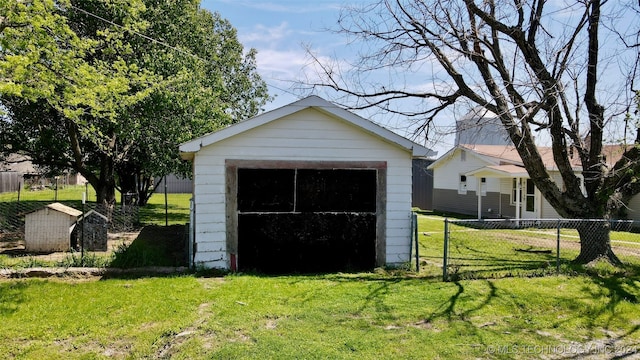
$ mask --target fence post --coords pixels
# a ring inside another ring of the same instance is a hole
[[[560,273],[560,249],[561,233],[560,235],[561,229],[561,221],[559,218],[557,221],[557,238],[556,259],[556,274],[559,275]]]
[[[420,269],[419,264],[419,251],[418,230],[418,222],[417,215],[418,214],[414,213],[412,215],[412,219],[414,231],[415,251],[416,268],[416,272],[419,272]]]
[[[443,281],[447,281],[448,275],[448,270],[447,272],[448,264],[448,254],[449,232],[449,222],[448,218],[445,218],[444,223],[444,241],[443,262]]]

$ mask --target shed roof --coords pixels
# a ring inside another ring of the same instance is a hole
[[[37,174],[38,171],[31,161],[30,158],[24,155],[17,154],[9,154],[0,164],[0,172],[15,172],[21,174]]]
[[[104,215],[94,210],[91,210],[87,212],[82,216],[78,219],[81,220],[85,218],[94,217],[96,217],[101,219],[105,222],[109,222],[109,219]]]
[[[437,152],[415,143],[385,128],[340,107],[317,96],[310,96],[279,108],[256,116],[247,120],[237,123],[215,132],[202,136],[180,145],[181,156],[185,159],[190,160],[201,148],[245,132],[254,128],[258,127],[308,108],[313,108],[360,128],[365,131],[383,140],[393,144],[411,152],[413,156],[419,158],[421,157],[426,158],[436,156]]]
[[[82,215],[82,211],[76,209],[57,202],[56,203],[52,203],[46,206],[45,208],[47,208],[72,216],[76,217]]]

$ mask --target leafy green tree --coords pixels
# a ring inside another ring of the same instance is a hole
[[[166,2],[117,0],[47,1],[0,0],[6,15],[2,20],[0,67],[3,83],[0,92],[6,113],[0,123],[3,151],[27,153],[37,163],[55,172],[71,168],[82,174],[96,190],[99,202],[111,204],[115,201],[115,190],[118,186],[122,192],[139,192],[142,202],[146,201],[154,177],[181,170],[176,146],[181,142],[256,113],[268,98],[266,87],[255,71],[255,51],[244,54],[233,27],[218,15],[199,9],[199,1],[179,0]]]
[[[131,155],[117,167],[122,192],[137,193],[140,202],[144,203],[154,188],[153,179],[171,172],[188,173],[188,165],[179,160],[177,144],[227,125],[255,115],[268,98],[266,86],[257,75],[255,61],[255,49],[243,55],[243,46],[238,42],[235,28],[217,14],[199,8],[199,0],[178,0],[171,2],[149,2],[143,18],[150,24],[144,35],[154,39],[161,39],[162,44],[134,35],[129,42],[138,50],[132,56],[130,61],[161,76],[166,82],[166,86],[157,88],[150,96],[128,109],[124,116],[135,119],[141,126],[129,127],[124,135],[119,138],[121,148],[126,149]],[[139,139],[154,139],[151,141],[139,141]]]
[[[117,0],[103,2],[105,9],[120,15],[116,18],[122,25],[101,26],[99,33],[90,34],[88,24],[73,24],[74,4],[69,1],[31,0],[4,0],[1,4],[3,14],[0,38],[0,76],[3,80],[0,92],[5,110],[1,128],[3,151],[19,152],[29,155],[35,163],[56,172],[71,168],[82,174],[96,190],[100,202],[113,203],[115,194],[114,149],[116,134],[113,130],[123,109],[146,97],[158,79],[133,64],[126,63],[120,55],[131,50],[122,40],[121,26],[139,29],[145,25],[139,20],[139,12],[145,9],[141,2]],[[110,59],[100,59],[103,54],[112,54]],[[84,34],[73,28],[84,28]]]

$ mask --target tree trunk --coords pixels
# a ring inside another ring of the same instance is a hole
[[[155,189],[153,182],[153,177],[143,175],[139,175],[138,180],[139,178],[138,185],[138,205],[142,206],[146,205],[153,192]]]
[[[622,263],[614,253],[611,247],[610,234],[611,226],[608,220],[585,221],[583,220],[576,226],[580,237],[580,253],[572,262],[578,264],[587,264],[600,259],[605,260],[614,265],[621,265]]]

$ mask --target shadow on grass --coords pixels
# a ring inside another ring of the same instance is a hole
[[[29,287],[29,284],[22,282],[2,282],[0,285],[0,316],[3,316],[11,314],[17,311],[19,305],[25,302],[25,297],[23,293],[25,288]]]
[[[185,225],[174,225],[166,227],[155,225],[149,225],[144,227],[137,238],[128,246],[123,245],[115,251],[114,260],[111,262],[110,267],[127,269],[129,268],[148,267],[180,267],[188,265],[187,256],[187,229]]]

